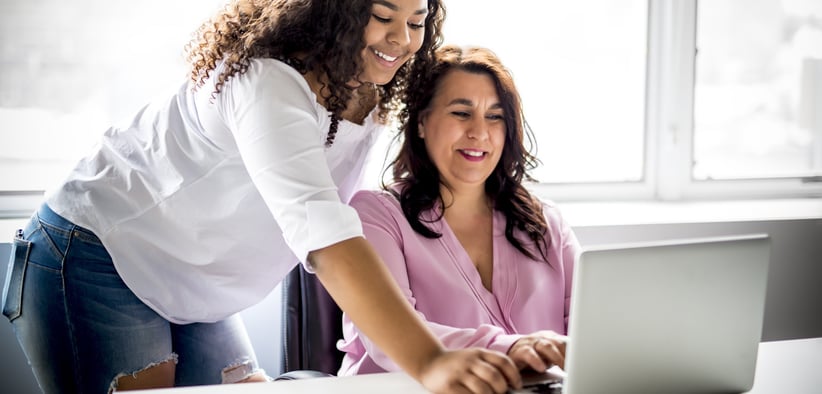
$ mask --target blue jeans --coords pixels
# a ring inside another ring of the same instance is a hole
[[[241,318],[237,315],[215,323],[172,324],[139,300],[119,276],[106,249],[93,233],[68,221],[43,204],[13,244],[13,251],[3,295],[3,312],[13,324],[17,338],[24,350],[41,389],[47,393],[105,393],[116,387],[116,378],[135,373],[162,362],[176,362],[175,384],[180,386],[237,382],[258,371],[256,358]]]

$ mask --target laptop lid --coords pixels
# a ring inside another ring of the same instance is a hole
[[[583,249],[577,262],[573,284],[563,392],[567,394],[607,392],[689,392],[743,392],[752,388],[758,347],[761,336],[769,259],[769,238],[765,234],[602,246]]]

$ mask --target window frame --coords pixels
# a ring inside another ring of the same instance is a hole
[[[551,183],[532,184],[528,186],[536,195],[556,201],[673,201],[798,198],[822,197],[822,176],[727,180],[695,180],[692,175],[694,124],[694,109],[697,15],[698,0],[648,0],[646,77],[643,174],[641,181],[631,182]],[[0,190],[0,219],[29,216],[42,200],[44,191]]]
[[[697,50],[696,42],[697,32],[697,14],[698,0],[688,0],[682,1],[666,0],[660,4],[660,13],[671,15],[673,31],[668,34],[669,45],[675,53],[668,58],[672,63],[677,56],[683,60],[677,73],[676,64],[670,64],[672,78],[681,82],[668,91],[668,97],[663,99],[670,107],[669,129],[672,131],[669,139],[664,137],[658,151],[662,152],[670,147],[678,152],[676,156],[688,158],[671,163],[666,161],[674,159],[662,154],[660,168],[669,168],[677,181],[664,184],[658,189],[661,200],[749,199],[764,199],[818,197],[822,196],[822,179],[817,176],[799,176],[776,178],[761,178],[722,180],[694,180],[690,164],[693,160],[694,124],[694,108],[696,75],[695,71]]]
[[[635,200],[676,201],[753,199],[815,198],[822,197],[822,176],[720,180],[694,180],[691,164],[693,160],[696,46],[698,0],[649,0],[646,82],[644,168],[642,181],[574,184],[558,184],[542,183],[533,185],[529,188],[539,195],[557,201],[616,201]]]

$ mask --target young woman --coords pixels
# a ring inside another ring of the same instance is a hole
[[[126,389],[265,380],[237,312],[263,299],[299,261],[315,272],[342,309],[402,368],[433,392],[474,393],[501,392],[520,381],[513,362],[502,354],[481,349],[459,352],[446,351],[410,308],[369,243],[364,240],[358,215],[346,204],[361,176],[365,155],[400,100],[410,76],[426,68],[439,41],[444,11],[438,0],[235,0],[202,27],[188,48],[191,77],[171,98],[145,106],[127,126],[110,128],[92,153],[81,160],[62,185],[53,190],[15,241],[16,250],[5,292],[4,314],[10,318],[43,391],[97,393]]]
[[[455,349],[478,346],[507,353],[519,367],[543,371],[552,364],[563,366],[573,267],[579,246],[574,234],[553,203],[537,201],[522,185],[535,161],[524,145],[524,136],[530,136],[522,114],[520,99],[511,76],[494,54],[483,48],[464,49],[450,45],[437,51],[436,62],[425,76],[411,82],[407,109],[403,121],[403,143],[393,164],[394,184],[385,191],[359,191],[350,203],[359,212],[366,238],[375,246],[412,306],[447,347]],[[339,374],[356,374],[398,369],[366,332],[345,316],[344,339],[339,346],[346,354]]]

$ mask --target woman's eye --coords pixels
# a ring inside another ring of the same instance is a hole
[[[492,115],[488,115],[487,118],[493,120],[500,120],[504,119],[504,116],[501,114],[490,114]]]
[[[422,29],[426,26],[424,24],[410,23],[408,23],[409,27],[414,30],[417,30]]]
[[[383,23],[387,23],[391,22],[391,19],[389,18],[384,18],[379,16],[375,14],[372,14],[373,18],[377,20],[378,22]]]
[[[471,115],[467,112],[461,111],[452,111],[452,114],[458,117],[462,118],[466,118],[470,116]]]

